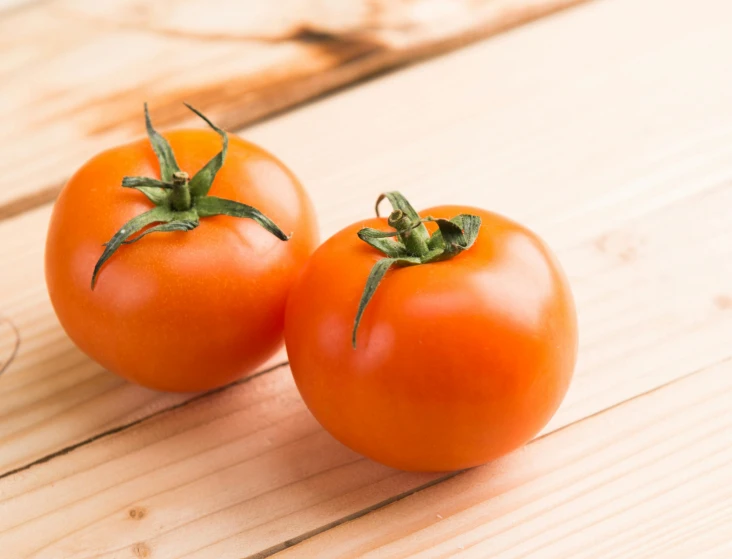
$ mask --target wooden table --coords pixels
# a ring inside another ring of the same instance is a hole
[[[364,216],[378,193],[399,188],[419,207],[450,201],[486,206],[530,225],[555,248],[571,280],[579,307],[582,346],[575,378],[563,406],[542,433],[526,447],[494,463],[453,475],[409,474],[376,465],[338,444],[316,424],[297,395],[283,353],[258,373],[210,395],[163,395],[124,383],[83,356],[60,330],[46,295],[42,269],[43,242],[52,199],[63,179],[93,151],[140,134],[139,110],[145,95],[166,124],[181,120],[178,96],[195,95],[189,83],[217,84],[198,98],[232,129],[357,77],[506,27],[495,16],[440,34],[418,33],[408,49],[387,29],[388,48],[366,49],[362,34],[348,34],[343,58],[323,58],[323,35],[295,26],[298,43],[274,44],[277,55],[298,63],[273,67],[283,78],[242,100],[231,92],[252,87],[246,69],[213,64],[230,46],[213,32],[195,38],[186,56],[210,57],[205,65],[138,83],[131,70],[153,75],[128,49],[126,74],[91,80],[89,75],[111,71],[84,63],[111,43],[125,45],[130,29],[68,14],[92,12],[87,1],[14,2],[0,17],[0,60],[3,163],[0,183],[0,361],[8,359],[19,334],[19,351],[0,380],[0,555],[4,558],[349,558],[353,557],[588,558],[732,558],[732,3],[725,0],[596,0],[358,85],[240,130],[241,134],[275,152],[294,169],[312,194],[325,236]],[[144,44],[154,49],[178,38],[166,27]],[[77,44],[82,26],[95,28],[94,48]],[[511,20],[513,24],[571,2],[556,2]],[[115,89],[109,83],[128,78],[144,90]],[[244,110],[246,99],[260,104]]]

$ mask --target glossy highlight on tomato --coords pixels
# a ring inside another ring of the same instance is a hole
[[[275,223],[289,240],[282,240],[252,219],[241,219],[230,215],[194,216],[187,230],[160,229],[128,245],[116,236],[135,217],[156,207],[139,189],[121,187],[124,177],[148,177],[160,181],[162,168],[148,138],[102,152],[83,165],[65,185],[54,207],[47,238],[45,264],[48,291],[59,320],[71,339],[87,354],[109,370],[129,380],[154,389],[172,391],[202,391],[226,384],[249,372],[273,355],[282,343],[285,303],[292,281],[318,242],[316,219],[309,198],[294,175],[276,157],[246,140],[229,136],[226,156],[207,194],[242,209],[251,206]],[[194,129],[164,133],[186,182],[222,150],[223,131]],[[93,291],[90,285],[92,274],[111,238],[119,240],[119,247],[100,267]],[[166,194],[163,187],[152,191]],[[174,211],[173,217],[188,214]]]
[[[392,219],[376,218],[356,223],[333,235],[312,255],[291,291],[286,311],[285,336],[292,372],[301,396],[317,420],[340,442],[371,459],[399,469],[419,471],[443,471],[463,469],[485,463],[519,447],[535,436],[554,414],[569,387],[577,353],[577,325],[572,293],[560,265],[545,243],[528,229],[500,215],[476,207],[438,206],[419,213],[420,217],[451,219],[464,213],[480,223],[473,245],[447,260],[415,265],[393,266],[387,271],[364,310],[353,349],[354,320],[368,278],[384,254],[357,236],[365,228],[388,232]],[[434,235],[438,225],[427,221],[427,230]]]

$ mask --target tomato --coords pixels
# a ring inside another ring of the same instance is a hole
[[[167,391],[202,391],[226,384],[249,372],[271,357],[281,345],[286,297],[294,277],[319,242],[312,204],[297,179],[278,159],[256,145],[228,135],[209,122],[213,130],[178,130],[159,136],[148,121],[150,138],[117,147],[96,155],[79,169],[63,188],[54,207],[47,238],[45,264],[47,285],[52,304],[65,331],[85,353],[114,373],[144,386]],[[160,213],[136,223],[137,216],[153,210]],[[165,197],[178,193],[177,204]],[[95,286],[91,285],[96,266]]]
[[[315,251],[291,290],[286,310],[285,337],[292,373],[301,395],[316,419],[338,440],[359,453],[388,466],[411,471],[449,471],[480,465],[518,448],[536,435],[556,411],[566,392],[573,372],[577,349],[576,313],[570,288],[558,262],[544,242],[528,229],[500,215],[476,207],[440,206],[423,211],[418,216],[449,219],[462,214],[473,218],[473,239],[448,258],[438,256],[429,263],[394,262],[377,285],[369,302],[364,289],[385,254],[359,239],[360,231],[390,233],[393,217],[405,208],[401,196],[394,192],[390,198],[398,207],[389,219],[375,218],[356,223],[335,234]],[[354,320],[365,299],[367,304],[357,328],[354,349]],[[436,223],[427,221],[425,235],[435,235]]]

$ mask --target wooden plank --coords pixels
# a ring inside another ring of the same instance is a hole
[[[258,0],[209,2],[201,0],[143,3],[132,0],[51,0],[9,10],[0,22],[0,80],[0,144],[5,155],[0,163],[0,219],[53,199],[62,181],[85,159],[104,148],[136,136],[143,130],[140,112],[143,101],[149,100],[159,125],[190,121],[190,114],[181,103],[188,100],[226,128],[234,128],[386,68],[447,50],[582,1],[568,0],[420,0],[406,3],[378,0],[262,2]]]
[[[321,216],[325,235],[362,216],[380,190],[400,188],[422,206],[447,200],[443,188],[447,183],[455,200],[492,207],[533,225],[556,246],[573,280],[580,305],[582,325],[582,354],[575,386],[587,400],[571,395],[559,415],[603,407],[717,358],[726,350],[724,305],[730,295],[723,240],[725,219],[709,220],[703,212],[728,206],[725,191],[703,198],[732,174],[732,118],[728,118],[729,78],[720,69],[732,63],[730,49],[709,47],[723,45],[729,36],[729,4],[707,1],[701,13],[692,7],[670,11],[651,39],[644,30],[655,21],[653,6],[633,8],[636,18],[621,46],[612,42],[613,26],[626,20],[628,4],[595,4],[391,76],[246,131],[248,136],[283,156],[310,187]],[[43,239],[48,207],[0,223],[0,311],[13,320],[23,336],[21,352],[0,381],[0,472],[8,471],[181,402],[181,397],[153,393],[121,382],[84,358],[62,333],[48,303],[42,276]],[[584,37],[590,28],[596,29],[591,47],[578,50],[564,37]],[[617,378],[612,371],[625,354],[632,354],[628,378]],[[666,337],[669,346],[659,367],[654,343]],[[667,213],[647,221],[642,214],[676,202]],[[312,135],[313,125],[324,122],[339,122],[325,133]],[[698,197],[696,215],[687,214],[685,198]],[[541,57],[547,43],[557,44],[556,57]],[[701,251],[690,241],[689,230],[697,242],[716,238]],[[455,89],[433,88],[436,78],[454,84]],[[552,197],[536,196],[537,184]],[[674,119],[664,118],[670,106],[675,108]],[[461,103],[454,103],[455,91],[461,91]],[[683,248],[671,250],[673,239]],[[414,97],[414,90],[430,93]]]
[[[342,447],[323,432],[305,409],[285,367],[215,395],[191,404],[114,436],[2,481],[0,508],[0,546],[8,553],[19,556],[79,558],[91,554],[96,558],[125,556],[147,550],[151,556],[178,557],[243,530],[249,533],[235,545],[237,557],[278,544],[288,532],[318,528],[323,521],[336,521],[348,511],[385,499],[407,487],[424,483],[436,476],[406,474],[373,464]],[[27,537],[43,526],[44,535]],[[296,513],[296,523],[286,517],[288,513]]]
[[[489,465],[473,469],[380,510],[326,532],[274,556],[279,559],[316,557],[320,559],[441,557],[506,559],[523,557],[608,559],[617,557],[650,558],[728,558],[732,549],[729,528],[732,523],[732,440],[732,360],[728,360],[639,397],[531,443],[527,447]],[[218,556],[224,545],[218,543],[206,549],[210,556]]]

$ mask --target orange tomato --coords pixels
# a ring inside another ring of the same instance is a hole
[[[481,219],[475,244],[448,260],[405,267],[392,267],[383,278],[361,318],[355,350],[351,340],[360,297],[373,266],[385,256],[356,236],[363,227],[389,231],[387,219],[376,218],[353,224],[331,237],[312,255],[291,291],[286,311],[285,337],[292,373],[302,397],[317,420],[339,441],[371,459],[399,469],[419,471],[447,471],[477,466],[514,450],[536,435],[556,411],[571,381],[577,350],[577,325],[572,293],[559,264],[543,241],[521,225],[486,210],[459,206],[439,206],[420,212],[421,217],[449,218],[468,213]],[[435,232],[435,223],[427,223],[428,231]]]
[[[251,205],[292,236],[284,242],[252,219],[239,219],[230,215],[194,216],[185,229],[151,233],[133,244],[122,244],[100,269],[94,289],[90,287],[93,272],[107,244],[132,218],[155,207],[140,191],[120,186],[125,176],[161,178],[162,169],[147,138],[105,151],[84,164],[64,187],[53,209],[46,245],[46,280],[52,304],[65,331],[82,350],[107,369],[143,386],[170,391],[198,391],[220,386],[246,374],[269,358],[281,345],[286,296],[296,273],[317,245],[317,227],[311,203],[297,179],[278,159],[252,143],[232,137],[223,163],[207,194]],[[222,131],[180,130],[165,134],[180,169],[193,175],[222,150]],[[163,195],[167,190],[152,187],[153,192]],[[167,200],[160,207],[170,209]]]

